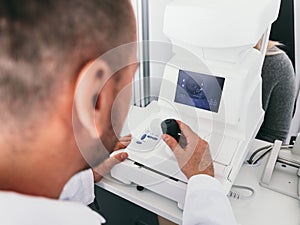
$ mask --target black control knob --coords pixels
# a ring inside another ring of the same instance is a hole
[[[162,132],[171,136],[178,142],[179,142],[180,134],[181,136],[181,131],[177,122],[173,119],[166,119],[168,120],[164,120],[161,124]]]

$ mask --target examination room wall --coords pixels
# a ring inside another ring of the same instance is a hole
[[[170,48],[165,49],[165,51],[160,51],[159,53],[161,58],[166,62],[172,57],[172,53],[171,44],[170,40],[164,35],[163,30],[164,12],[167,4],[173,0],[149,0],[149,37],[150,41],[154,41],[163,42],[170,44]],[[151,78],[162,78],[163,74],[165,65],[165,63],[150,63],[150,72]],[[159,93],[161,82],[160,84],[160,79],[151,79],[154,81],[151,82],[150,91],[151,96],[158,97]],[[152,48],[150,42],[150,55],[157,54],[158,49]]]

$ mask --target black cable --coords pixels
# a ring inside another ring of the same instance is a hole
[[[259,161],[260,160],[272,150],[270,149],[265,152],[259,157],[258,156],[258,160],[257,158],[253,163],[254,164],[258,163]]]
[[[273,147],[273,145],[267,145],[269,146],[265,146],[260,148],[253,152],[249,159],[249,160],[246,161],[250,164],[253,164],[253,160],[256,155],[260,152],[264,150],[269,149]]]
[[[272,150],[273,145],[268,145],[270,146],[266,146],[261,148],[257,150],[253,153],[248,161],[248,163],[253,165],[254,164],[255,164],[260,160],[268,153]],[[265,153],[264,153],[254,161],[255,154],[256,155],[258,155],[256,154],[264,150],[267,149]],[[281,146],[280,150],[285,149],[290,149],[294,146],[290,145],[284,145],[282,146]]]

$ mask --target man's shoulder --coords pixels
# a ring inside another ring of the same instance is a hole
[[[41,197],[35,197],[16,193],[12,192],[4,192],[0,191],[0,224],[11,225],[16,225],[20,224],[24,225],[41,224],[46,225],[51,224],[60,225],[75,225],[77,224],[98,225],[105,222],[105,221],[101,216],[84,205],[78,203],[55,200]]]

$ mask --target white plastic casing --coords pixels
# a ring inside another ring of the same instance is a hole
[[[173,43],[174,56],[166,66],[158,100],[153,102],[137,114],[133,111],[129,113],[127,125],[134,138],[132,142],[125,151],[129,153],[129,159],[113,168],[110,175],[125,183],[134,183],[160,194],[177,202],[179,208],[183,208],[187,180],[178,167],[176,160],[171,151],[161,139],[154,140],[150,138],[141,140],[142,135],[146,134],[155,137],[161,137],[160,122],[165,119],[172,118],[181,120],[187,124],[200,136],[209,142],[215,169],[216,178],[222,183],[224,190],[229,191],[248,152],[251,142],[254,138],[262,122],[264,113],[262,109],[262,91],[261,71],[271,24],[277,17],[281,0],[174,0],[167,7],[165,15],[164,30]],[[190,71],[211,76],[217,76],[225,79],[219,107],[217,113],[174,102],[179,70]],[[265,34],[263,49],[259,51],[252,48],[261,38]]]

